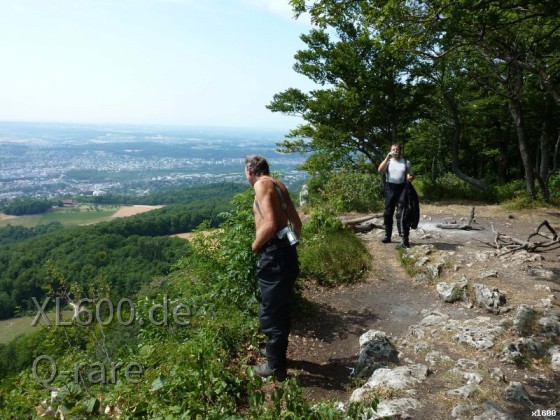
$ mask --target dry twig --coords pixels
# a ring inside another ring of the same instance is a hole
[[[507,251],[502,254],[503,255],[520,250],[525,250],[528,252],[537,252],[541,250],[556,249],[556,247],[560,247],[560,239],[554,228],[550,225],[548,221],[545,220],[540,223],[534,233],[530,234],[526,241],[503,234],[502,234],[492,226],[492,230],[496,235],[493,243],[485,243],[498,249]],[[539,242],[530,240],[535,237],[542,237],[548,240],[546,241]],[[541,232],[542,227],[548,229],[548,232]]]
[[[469,219],[466,223],[460,224],[456,222],[452,223],[440,223],[436,224],[436,227],[443,229],[447,229],[468,230],[479,230],[479,228],[476,228],[472,226],[472,224],[475,218],[475,207],[472,207]]]

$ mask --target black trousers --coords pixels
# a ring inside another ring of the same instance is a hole
[[[268,252],[262,250],[257,266],[257,274],[262,298],[259,312],[260,328],[267,337],[266,350],[269,368],[284,370],[287,364],[286,357],[288,345],[288,338],[291,326],[290,313],[290,307],[293,287],[296,279],[299,274],[299,261],[296,247],[287,244],[279,248]]]
[[[409,223],[402,217],[402,213],[404,210],[405,203],[402,202],[402,199],[405,183],[400,184],[388,183],[387,182],[385,191],[384,222],[386,234],[390,238],[393,228],[393,217],[395,213],[395,209],[397,209],[397,219],[403,221],[403,223],[398,223],[399,235],[408,238],[410,229]]]

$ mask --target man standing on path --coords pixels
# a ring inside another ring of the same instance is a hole
[[[398,144],[392,144],[391,150],[378,167],[378,172],[382,174],[386,177],[385,197],[384,208],[384,216],[385,236],[382,240],[383,243],[390,243],[391,241],[393,222],[393,217],[407,181],[411,181],[415,178],[410,161],[401,157],[401,146]],[[405,221],[402,227],[402,233],[399,228],[399,234],[403,237],[400,246],[410,247],[409,238],[410,224]],[[403,211],[400,205],[397,214],[398,219],[400,215],[399,211]]]
[[[290,305],[293,286],[299,272],[299,265],[296,245],[300,236],[302,224],[285,185],[281,182],[270,177],[269,166],[267,162],[262,156],[252,155],[245,159],[245,176],[254,189],[255,197],[253,208],[256,232],[252,246],[252,250],[259,253],[257,272],[262,299],[259,312],[260,327],[267,337],[266,352],[267,363],[254,366],[254,371],[261,377],[275,376],[280,381],[285,380],[287,373],[287,362],[286,357],[290,327]]]

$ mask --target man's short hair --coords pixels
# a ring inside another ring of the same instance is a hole
[[[245,164],[247,171],[251,174],[259,176],[260,175],[270,175],[269,167],[268,163],[265,158],[259,155],[250,155],[245,158]]]

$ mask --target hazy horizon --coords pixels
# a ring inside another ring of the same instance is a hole
[[[293,70],[295,52],[305,47],[299,36],[312,28],[307,18],[294,19],[288,0],[122,0],[117,2],[104,0],[19,0],[15,2],[0,2],[0,51],[4,65],[0,67],[0,79],[4,81],[0,96],[0,121],[135,125],[255,127],[282,129],[293,128],[301,119],[270,112],[266,107],[275,94],[292,87],[307,91],[316,86],[311,81]]]

